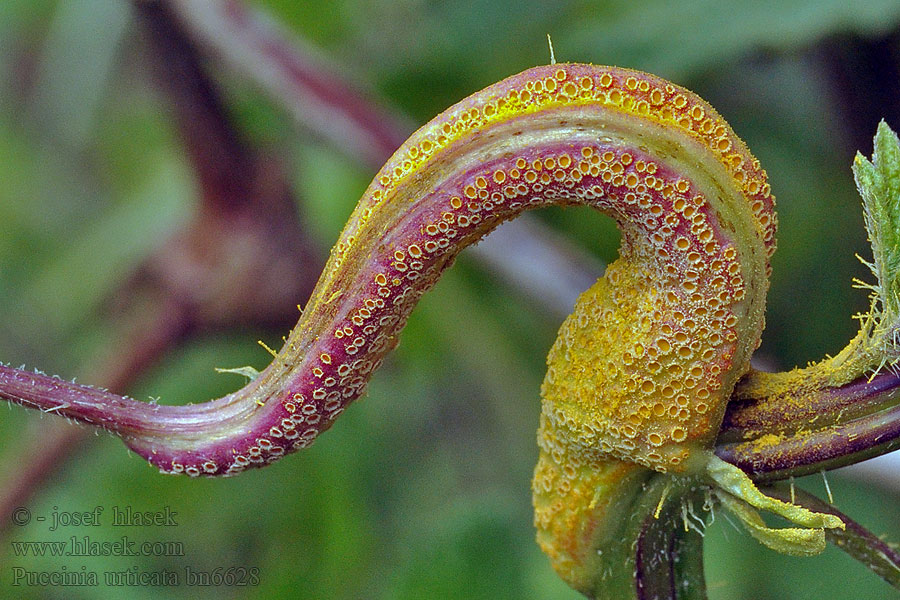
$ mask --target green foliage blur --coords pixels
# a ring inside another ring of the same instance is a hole
[[[160,476],[111,437],[101,434],[63,466],[27,506],[35,518],[0,541],[0,598],[51,598],[570,599],[578,597],[555,576],[533,539],[530,484],[545,356],[560,322],[538,305],[516,297],[464,255],[414,313],[395,353],[373,380],[368,397],[355,405],[311,449],[232,480]],[[895,0],[726,2],[721,0],[651,1],[423,0],[307,2],[255,1],[388,102],[423,123],[449,105],[492,82],[548,60],[546,33],[551,34],[557,59],[626,66],[650,71],[696,90],[722,113],[767,169],[779,204],[780,228],[761,361],[782,370],[838,351],[856,330],[852,315],[867,308],[866,294],[851,288],[851,278],[869,275],[853,255],[870,256],[849,165],[857,148],[868,156],[878,117],[900,118],[897,81],[884,80],[884,54],[900,65],[900,5]],[[81,380],[94,362],[122,348],[108,300],[134,266],[190,216],[197,189],[164,100],[151,82],[128,4],[117,0],[3,0],[0,4],[0,361]],[[284,158],[297,185],[298,209],[324,256],[373,173],[300,129],[250,83],[212,63],[235,120],[252,143]],[[767,551],[720,516],[706,534],[707,574],[711,599],[882,599],[899,597],[895,591],[833,547],[820,557],[796,560]],[[254,341],[278,347],[285,331],[236,331],[198,337],[168,353],[128,394],[172,403],[199,402],[238,388],[241,378],[213,373],[213,367],[265,366],[269,357]],[[829,480],[837,505],[880,535],[899,540],[900,506],[896,492],[833,474]],[[139,542],[182,542],[183,556],[65,557],[18,556],[13,542],[83,539],[115,542],[124,536]],[[121,585],[88,587],[13,586],[14,571],[80,571],[178,575],[180,587]],[[582,210],[550,210],[540,217],[607,262],[615,259],[617,238],[610,221]],[[0,422],[0,471],[11,472],[22,447],[38,437],[51,418],[13,406]],[[112,507],[176,512],[177,527],[113,528]],[[258,569],[257,586],[186,586],[187,574],[233,568]],[[89,511],[103,506],[102,526],[48,527],[53,511]],[[821,477],[798,483],[824,495]]]

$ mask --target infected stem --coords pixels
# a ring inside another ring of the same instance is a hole
[[[770,396],[752,397],[748,392],[752,387],[739,384],[727,412],[717,441],[716,454],[724,460],[740,467],[756,480],[771,481],[808,474],[844,466],[887,453],[900,447],[900,374],[885,372],[872,377],[862,377],[842,386],[819,388],[797,377],[797,386],[781,387],[779,393]]]
[[[648,259],[655,269],[671,263],[677,273],[704,251],[721,257],[713,270],[722,269],[721,285],[732,287],[730,300],[738,316],[732,323],[728,309],[717,315],[750,344],[723,340],[733,357],[720,375],[726,387],[742,370],[760,332],[768,254],[773,247],[772,199],[757,162],[711,108],[690,93],[651,76],[624,70],[573,65],[536,68],[496,84],[445,112],[407,141],[371,184],[342,235],[302,317],[274,362],[243,390],[201,405],[159,406],[7,369],[0,371],[0,389],[10,399],[106,428],[122,436],[131,448],[165,472],[223,475],[271,462],[286,453],[309,445],[365,388],[368,378],[391,348],[412,307],[461,250],[504,221],[530,209],[551,204],[586,204],[610,212],[625,230],[627,250],[636,257],[647,250],[641,237],[662,224],[628,203],[631,186],[658,186],[659,218],[670,212],[671,239],[661,233],[659,261]],[[705,418],[703,431],[691,440],[707,439],[717,428],[723,409],[717,405]],[[701,285],[716,288],[717,272],[711,272]],[[690,205],[694,219],[677,211]]]
[[[718,444],[716,454],[722,459],[739,467],[758,481],[774,481],[840,467],[890,452],[900,447],[900,404],[851,421],[823,428],[783,435],[775,433],[763,433],[747,441]]]

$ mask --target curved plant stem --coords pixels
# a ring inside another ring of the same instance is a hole
[[[659,256],[677,266],[698,254],[688,234],[700,236],[697,247],[721,258],[711,264],[723,274],[702,285],[735,285],[732,299],[743,298],[744,285],[752,291],[737,318],[719,310],[724,328],[719,341],[735,358],[724,363],[723,378],[734,378],[749,358],[749,346],[735,343],[740,335],[758,336],[764,297],[767,255],[773,248],[772,198],[757,163],[709,106],[672,85],[641,73],[576,65],[538,67],[490,87],[444,113],[405,143],[371,185],[335,248],[302,319],[273,363],[245,388],[214,401],[191,406],[158,406],[11,370],[0,371],[0,381],[5,397],[106,428],[122,436],[131,448],[164,471],[198,474],[232,474],[252,465],[262,465],[310,444],[365,387],[368,378],[391,348],[412,307],[460,251],[503,222],[529,209],[552,203],[584,203],[611,211],[629,235],[628,248],[636,248],[645,227],[659,227],[628,207],[628,188],[646,178],[649,185],[661,187],[659,211],[671,210],[671,229],[686,232],[669,240],[659,235]],[[697,439],[706,439],[725,408],[716,405]],[[717,190],[732,186],[727,200]]]

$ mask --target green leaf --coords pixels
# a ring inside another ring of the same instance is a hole
[[[869,265],[877,278],[877,285],[873,287],[876,293],[875,302],[879,305],[873,306],[873,316],[877,317],[875,335],[888,334],[891,347],[895,346],[892,332],[900,315],[900,142],[897,135],[883,120],[879,125],[874,141],[873,160],[868,160],[860,154],[856,156],[853,167],[856,183],[863,200],[866,226],[873,251],[873,264]]]

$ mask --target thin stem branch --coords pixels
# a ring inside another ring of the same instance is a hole
[[[900,553],[895,545],[890,545],[836,508],[804,490],[796,488],[792,491],[784,485],[766,488],[766,493],[787,502],[792,502],[816,512],[836,515],[845,523],[846,529],[832,528],[825,530],[827,540],[864,565],[894,587],[900,589]]]
[[[900,402],[900,375],[886,370],[874,377],[861,377],[842,386],[806,391],[790,388],[777,395],[754,397],[745,393],[743,382],[738,384],[724,419],[719,438],[720,443],[743,440],[752,436],[754,432],[765,431],[772,433],[785,434],[843,423],[892,407]],[[752,371],[745,379],[753,378],[758,375]]]
[[[16,445],[4,462],[6,466],[0,479],[0,515],[9,515],[15,507],[22,506],[66,464],[73,458],[84,441],[91,438],[87,429],[63,421],[42,422],[39,436],[29,431],[21,437],[22,448]],[[126,350],[107,355],[86,379],[105,382],[112,389],[128,389],[139,376],[166,351],[180,341],[186,333],[186,315],[175,301],[153,303],[153,313],[137,315],[123,338],[129,341],[122,345]],[[6,529],[11,522],[7,519],[0,519],[0,531]]]
[[[737,466],[759,481],[772,481],[837,468],[890,452],[900,447],[900,405],[843,424],[830,426],[820,430],[781,436],[765,433],[747,441],[722,444],[716,447],[716,453],[720,458]]]

